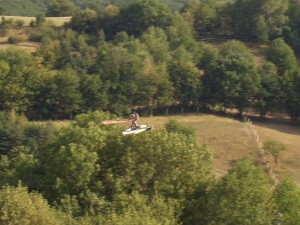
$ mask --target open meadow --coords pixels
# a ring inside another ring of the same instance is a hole
[[[64,23],[69,22],[71,19],[71,17],[46,17],[46,19],[47,23],[48,21],[54,24],[54,26],[58,26],[57,27],[64,25]],[[16,16],[1,16],[7,20],[11,19],[15,21],[20,20],[24,21],[24,26],[30,26],[28,25],[32,22],[30,21],[35,21],[36,18],[34,17]]]
[[[170,119],[174,119],[181,124],[195,129],[196,137],[200,144],[207,143],[213,154],[213,167],[217,175],[223,175],[228,171],[235,161],[248,156],[252,157],[258,162],[262,162],[261,156],[259,153],[259,148],[252,133],[246,123],[232,118],[206,114],[186,114],[188,115],[168,116],[142,117],[138,123],[151,125],[156,129],[163,128],[166,122]],[[258,133],[262,142],[269,140],[277,140],[287,145],[287,150],[282,153],[279,158],[279,162],[276,167],[270,154],[267,158],[271,165],[271,167],[277,176],[290,175],[295,178],[298,183],[300,183],[300,151],[299,147],[300,137],[300,126],[291,126],[286,123],[262,122],[254,122],[254,126]]]
[[[7,20],[19,21],[23,21],[24,23],[23,27],[18,28],[18,29],[14,28],[8,29],[10,30],[5,31],[5,35],[0,35],[0,50],[5,49],[9,47],[14,46],[24,50],[30,53],[35,52],[37,48],[39,45],[39,43],[30,41],[28,39],[28,29],[32,21],[35,21],[35,17],[13,16],[3,16],[4,19]],[[46,17],[46,21],[51,23],[54,27],[58,27],[63,26],[63,25],[71,20],[71,17]],[[24,40],[17,43],[13,43],[13,44],[8,42],[8,37],[13,36],[23,39]]]

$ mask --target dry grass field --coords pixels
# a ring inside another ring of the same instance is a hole
[[[46,17],[46,21],[50,21],[51,22],[56,26],[61,26],[65,24],[63,23],[69,22],[71,19],[71,17]],[[2,16],[7,20],[11,19],[15,21],[17,20],[21,20],[24,21],[24,25],[27,26],[29,25],[31,21],[35,21],[35,17],[31,17],[15,16]]]
[[[24,50],[30,53],[34,52],[39,45],[38,43],[28,41],[28,32],[27,30],[29,25],[31,21],[35,21],[35,17],[31,17],[13,16],[5,16],[3,17],[7,20],[11,19],[14,21],[20,20],[24,21],[24,27],[17,29],[16,28],[8,30],[6,34],[4,36],[0,36],[0,50],[5,49],[9,47],[14,46]],[[64,25],[65,23],[70,21],[71,17],[46,17],[46,21],[52,22],[53,26],[54,26],[58,27]],[[18,42],[20,43],[10,44],[8,43],[8,39],[10,36],[14,36],[21,37],[24,41]]]
[[[196,133],[196,137],[199,143],[207,143],[214,156],[213,161],[213,166],[217,175],[224,175],[236,161],[245,157],[250,156],[258,161],[262,161],[260,157],[258,146],[246,123],[228,117],[224,117],[206,114],[192,114],[194,115],[176,116],[171,116],[145,117],[140,119],[140,124],[148,124],[157,128],[162,128],[169,119],[174,119],[182,125],[195,128]],[[267,157],[271,163],[271,167],[277,176],[288,175],[293,176],[300,184],[300,126],[291,126],[286,123],[262,122],[254,122],[254,126],[258,132],[261,141],[263,142],[267,140],[277,140],[287,145],[288,149],[279,156],[279,162],[277,166],[274,165],[272,157],[269,155]]]
[[[23,42],[16,44],[0,43],[0,50],[3,49],[5,49],[9,47],[17,47],[26,51],[30,53],[33,52],[35,52],[37,47],[38,47],[38,44],[33,42]]]
[[[287,150],[281,153],[277,167],[274,163],[270,155],[269,158],[271,162],[272,168],[279,177],[283,175],[291,175],[300,183],[300,126],[292,126],[288,124],[284,123],[260,122],[255,122],[255,126],[262,140],[277,140],[283,143],[287,146]]]

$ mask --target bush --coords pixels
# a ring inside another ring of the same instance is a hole
[[[23,20],[19,19],[15,21],[15,26],[18,27],[23,27],[25,23]]]
[[[10,44],[14,44],[19,43],[25,41],[25,38],[20,36],[12,35],[14,36],[9,36],[8,39],[8,43]]]
[[[170,119],[166,124],[165,126],[167,131],[170,132],[175,132],[180,133],[186,135],[190,135],[195,136],[195,131],[194,129],[189,127],[185,127],[177,122],[176,120],[172,119]]]
[[[2,17],[1,23],[1,27],[4,28],[9,29],[13,28],[14,24],[14,20],[12,19],[5,19],[5,17]]]

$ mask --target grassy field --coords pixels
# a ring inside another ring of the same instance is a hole
[[[152,126],[155,128],[162,128],[169,119],[174,119],[183,125],[194,128],[196,132],[196,137],[199,143],[207,143],[214,156],[213,165],[216,174],[220,175],[224,175],[236,161],[245,157],[250,156],[258,161],[262,161],[257,144],[246,123],[227,117],[223,117],[206,114],[193,114],[195,115],[177,116],[170,116],[146,117],[140,119],[140,124],[147,124]],[[276,175],[280,176],[285,175],[292,175],[300,184],[300,153],[299,149],[300,135],[300,128],[284,123],[262,122],[255,122],[254,125],[259,135],[262,142],[270,139],[279,141],[287,145],[288,149],[279,157],[279,162],[277,166],[275,166],[271,157],[269,154],[267,157],[271,163],[271,166]]]
[[[26,31],[27,27],[25,26],[29,26],[29,25],[31,21],[35,21],[35,17],[31,17],[13,16],[5,16],[3,17],[7,20],[11,19],[14,21],[20,20],[24,21],[24,23],[25,29],[24,27],[17,29],[16,28],[8,30],[5,36],[0,36],[0,50],[3,49],[13,46],[20,48],[30,53],[34,52],[39,45],[38,43],[28,41],[28,31]],[[70,21],[71,17],[46,17],[46,21],[52,22],[54,26],[58,27],[64,25],[65,23]],[[25,40],[19,43],[13,44],[9,44],[8,41],[9,36],[14,36],[21,37]]]
[[[272,168],[279,177],[283,175],[288,175],[286,174],[292,175],[300,184],[300,130],[299,126],[293,126],[283,123],[261,122],[255,122],[255,126],[262,140],[277,140],[283,143],[287,146],[287,150],[280,155],[278,165],[276,166],[273,161],[270,155],[269,158],[271,162]]]
[[[253,140],[250,132],[245,124],[237,120],[230,118],[212,115],[200,114],[198,115],[174,116],[150,117],[141,119],[140,123],[145,123],[155,127],[156,128],[164,127],[164,124],[170,119],[174,119],[181,124],[195,129],[197,139],[200,144],[207,143],[214,156],[213,165],[215,172],[219,175],[224,175],[233,164],[237,160],[241,159],[247,156],[257,157],[259,152],[257,146],[253,145]]]
[[[51,22],[56,26],[61,26],[65,24],[63,23],[69,22],[71,19],[71,17],[46,17],[46,21],[50,21]],[[35,17],[31,17],[17,16],[2,16],[7,20],[11,19],[15,21],[17,20],[21,20],[24,21],[24,25],[27,26],[29,25],[31,21],[35,21]]]

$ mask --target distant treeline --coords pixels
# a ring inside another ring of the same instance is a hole
[[[94,8],[100,7],[104,7],[110,4],[115,4],[121,7],[125,7],[134,1],[132,0],[21,0],[23,1],[17,0],[9,0],[11,1],[4,0],[0,0],[0,15],[13,16],[35,16],[41,13],[47,14],[49,6],[54,5],[72,5],[73,9],[83,9],[87,7]],[[171,9],[175,11],[179,11],[183,6],[186,0],[162,0],[162,2],[168,5]],[[65,10],[64,14],[68,14],[70,12]],[[71,16],[70,14],[65,16]]]

